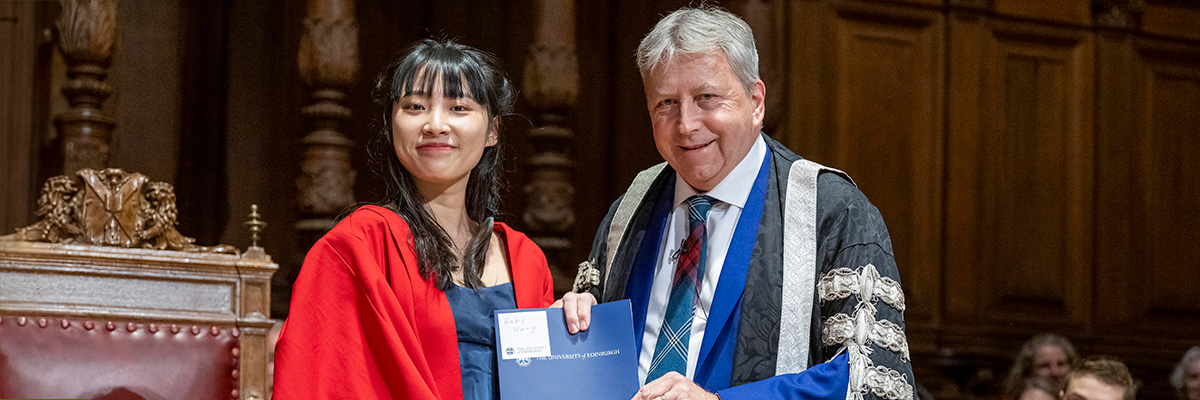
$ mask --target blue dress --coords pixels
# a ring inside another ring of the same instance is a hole
[[[493,323],[493,310],[516,309],[515,295],[511,282],[475,290],[455,285],[445,292],[454,316],[458,341],[464,400],[494,400],[499,399],[497,364],[495,356],[495,335]]]

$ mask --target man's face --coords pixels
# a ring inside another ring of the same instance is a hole
[[[713,189],[745,156],[757,138],[764,114],[765,85],[757,80],[753,92],[748,93],[733,73],[723,52],[717,51],[712,53],[678,56],[668,64],[659,66],[643,76],[648,109],[652,121],[654,138],[658,151],[683,179],[695,189],[702,192]]]
[[[1124,392],[1122,386],[1109,384],[1099,380],[1092,375],[1075,376],[1070,379],[1064,392],[1063,400],[1123,400]]]

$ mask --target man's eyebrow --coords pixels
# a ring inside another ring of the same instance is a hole
[[[710,92],[720,88],[719,86],[711,82],[705,82],[689,90],[689,92],[694,93],[699,93]],[[670,97],[674,95],[667,91],[655,90],[650,93],[651,98],[657,98]]]
[[[670,96],[667,92],[659,90],[658,90],[650,92],[650,96],[653,98],[658,98]]]

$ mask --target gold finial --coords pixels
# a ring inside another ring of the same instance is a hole
[[[244,222],[244,225],[248,226],[251,233],[252,247],[258,247],[259,234],[268,224],[264,221],[260,220],[261,215],[258,212],[258,208],[257,204],[251,204],[251,211],[246,222]]]

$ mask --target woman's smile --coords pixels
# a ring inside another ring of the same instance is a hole
[[[439,153],[455,149],[458,147],[449,143],[431,142],[432,143],[427,143],[417,146],[417,150],[424,152]]]

